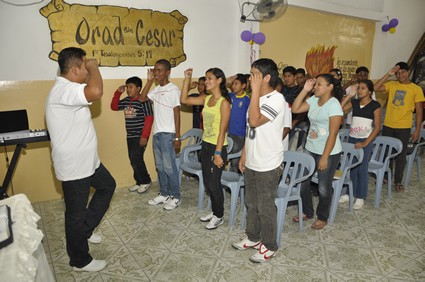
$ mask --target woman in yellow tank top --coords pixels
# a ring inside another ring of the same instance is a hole
[[[197,97],[189,97],[188,93],[193,71],[192,69],[186,69],[181,95],[181,103],[189,105],[203,105],[203,123],[204,129],[201,155],[201,159],[203,178],[205,188],[211,199],[212,208],[212,212],[200,218],[201,221],[208,222],[206,229],[214,229],[223,224],[224,202],[224,198],[220,180],[225,163],[227,159],[227,142],[226,138],[228,125],[230,117],[230,100],[226,86],[226,78],[222,70],[218,68],[211,68],[205,73],[206,81],[205,80],[206,89],[212,95],[201,95]]]

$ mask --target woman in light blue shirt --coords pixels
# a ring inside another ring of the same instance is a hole
[[[297,97],[292,106],[292,113],[299,113],[308,112],[308,117],[310,121],[310,127],[305,148],[305,152],[313,156],[316,161],[316,167],[318,174],[318,182],[319,202],[316,210],[317,220],[310,226],[314,229],[321,229],[326,226],[329,215],[329,210],[333,194],[332,182],[335,171],[339,163],[342,148],[338,133],[343,117],[343,112],[339,101],[341,93],[340,85],[331,74],[321,74],[315,79],[307,80],[302,91]],[[314,214],[310,184],[310,180],[302,182],[301,189],[301,195],[303,207],[303,219],[305,220],[313,218]],[[305,101],[304,99],[310,90],[314,90],[314,95]],[[293,221],[297,221],[300,219],[296,216]]]

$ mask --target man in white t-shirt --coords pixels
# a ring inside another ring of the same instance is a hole
[[[56,176],[62,183],[65,205],[65,227],[67,252],[70,258],[70,264],[75,271],[99,271],[106,266],[106,261],[93,259],[89,253],[88,242],[95,243],[100,243],[101,239],[100,235],[93,234],[93,230],[98,226],[108,208],[116,186],[115,180],[99,160],[97,149],[97,141],[96,132],[93,124],[89,107],[93,102],[100,99],[103,94],[103,84],[97,61],[93,59],[86,59],[86,52],[79,48],[70,47],[62,50],[58,57],[60,72],[50,92],[46,102],[46,121],[50,136],[52,151],[52,158]],[[90,202],[88,203],[91,186],[96,190]]]
[[[248,111],[246,141],[239,164],[239,168],[245,175],[245,202],[247,209],[246,223],[246,237],[239,242],[232,244],[234,248],[241,250],[252,248],[258,249],[257,253],[250,257],[251,261],[262,263],[275,256],[278,246],[276,239],[277,231],[277,213],[275,205],[276,192],[283,170],[282,166],[284,149],[282,138],[283,129],[286,123],[285,117],[289,108],[282,94],[274,90],[278,80],[278,69],[274,61],[270,59],[259,59],[252,64],[250,77],[252,90],[251,102]]]
[[[156,168],[158,173],[158,177],[160,189],[159,194],[153,199],[148,201],[148,205],[153,205],[164,204],[164,210],[173,210],[179,205],[180,199],[180,188],[177,168],[175,162],[175,150],[179,150],[181,146],[180,133],[180,90],[176,85],[169,81],[169,77],[171,70],[171,65],[169,61],[162,59],[155,63],[154,69],[148,70],[148,80],[141,93],[142,100],[147,97],[154,102],[153,144]],[[160,84],[150,91],[149,91],[155,80]]]

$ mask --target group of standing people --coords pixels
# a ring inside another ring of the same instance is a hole
[[[351,86],[348,94],[342,99],[342,87],[340,81],[331,74],[322,74],[306,81],[291,95],[293,85],[283,87],[288,93],[283,95],[275,90],[279,83],[279,73],[276,63],[270,59],[259,59],[252,64],[249,81],[236,76],[232,82],[233,95],[228,93],[226,76],[220,68],[207,69],[203,81],[206,89],[196,96],[189,95],[193,70],[188,68],[184,73],[184,82],[181,90],[169,80],[172,65],[166,60],[158,60],[153,69],[148,69],[147,82],[142,90],[142,80],[137,77],[132,77],[119,87],[112,98],[111,110],[124,110],[126,123],[128,155],[134,172],[135,185],[128,190],[143,193],[151,186],[151,180],[142,157],[152,128],[154,153],[159,185],[159,195],[148,201],[149,205],[164,204],[164,210],[174,210],[180,203],[180,191],[177,168],[175,162],[175,151],[181,148],[180,121],[180,103],[203,108],[202,113],[203,135],[202,140],[201,161],[204,184],[212,202],[212,212],[200,218],[206,225],[206,229],[214,229],[223,224],[224,201],[220,178],[227,161],[227,133],[235,138],[242,153],[235,169],[244,173],[247,215],[246,237],[231,245],[238,250],[254,248],[257,252],[249,258],[255,262],[263,262],[273,257],[277,250],[275,193],[283,171],[282,165],[283,153],[287,149],[282,141],[291,127],[292,120],[290,112],[296,116],[307,113],[310,126],[304,151],[314,157],[318,174],[319,202],[316,211],[317,218],[311,226],[315,229],[323,229],[327,223],[332,192],[332,180],[339,162],[342,148],[338,133],[343,120],[344,110],[352,109],[353,113],[349,141],[365,151],[365,158],[362,164],[351,173],[357,199],[356,204],[361,207],[367,194],[367,161],[373,140],[380,131],[380,105],[371,98],[374,90],[387,92],[389,97],[382,134],[402,139],[404,152],[396,160],[395,182],[397,191],[402,191],[401,180],[403,174],[405,153],[412,122],[412,112],[416,110],[416,130],[411,137],[412,141],[418,141],[424,96],[421,89],[408,80],[409,69],[406,63],[399,63],[374,85],[370,80],[363,79]],[[100,161],[97,154],[97,141],[89,106],[103,96],[103,84],[96,60],[86,58],[85,50],[71,47],[60,51],[58,62],[61,71],[48,97],[46,105],[46,120],[51,139],[53,162],[57,178],[62,181],[66,209],[65,214],[65,225],[67,248],[71,266],[77,271],[99,271],[106,266],[106,261],[93,259],[89,253],[88,242],[99,243],[103,239],[93,232],[100,222],[109,206],[116,185],[114,179]],[[305,181],[301,189],[304,220],[315,217],[309,180]],[[383,84],[392,74],[396,74],[397,81]],[[246,97],[245,89],[250,81],[251,98]],[[90,186],[96,190],[90,202],[88,202]],[[126,89],[128,97],[119,98]],[[158,85],[150,90],[155,81]],[[292,74],[293,69],[285,69]],[[241,130],[241,124],[247,131]]]

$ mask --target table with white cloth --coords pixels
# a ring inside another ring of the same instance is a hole
[[[30,202],[26,195],[19,194],[8,198],[0,200],[0,205],[6,205],[10,207],[11,211],[13,238],[13,243],[1,249],[0,250],[0,281],[41,281],[46,282],[55,281],[46,257],[42,243],[43,235],[42,231],[37,228],[37,221],[41,218],[34,211]]]

